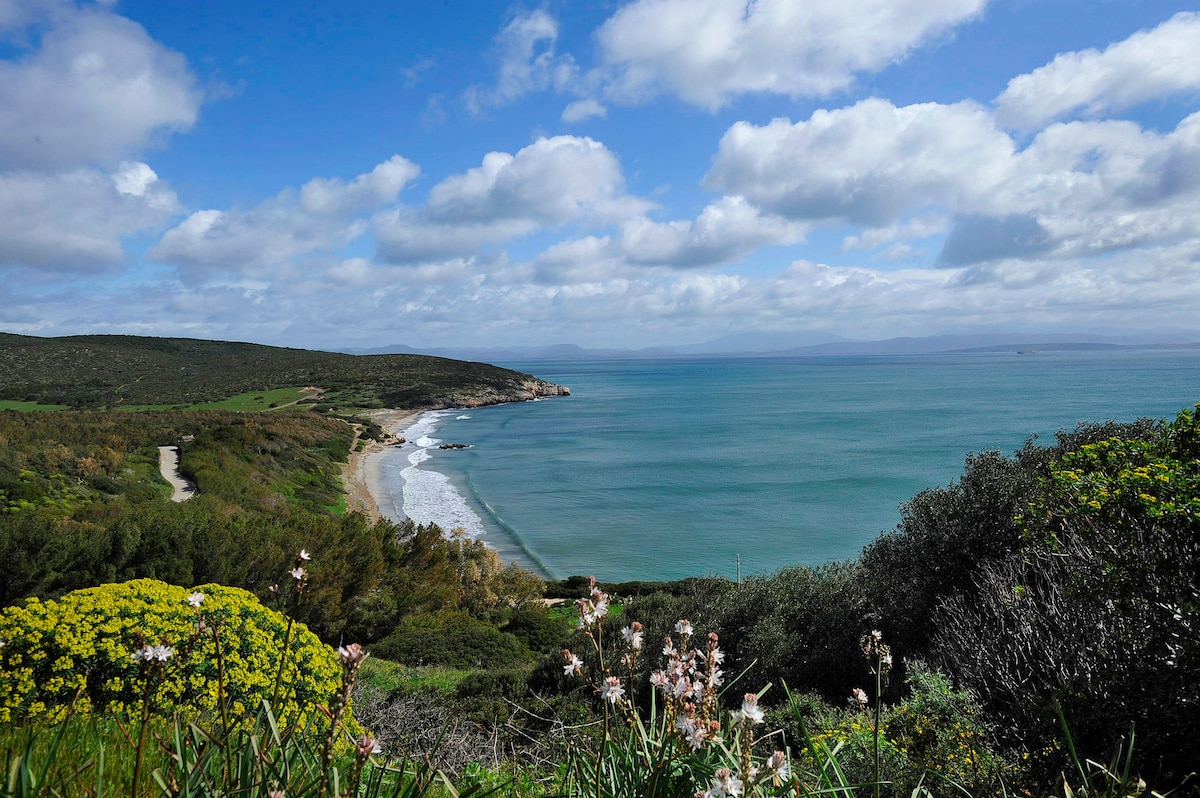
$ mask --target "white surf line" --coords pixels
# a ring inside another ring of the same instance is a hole
[[[172,502],[182,502],[195,496],[196,488],[195,484],[183,478],[179,470],[179,448],[175,446],[159,446],[160,460],[160,471],[162,475],[173,487]]]

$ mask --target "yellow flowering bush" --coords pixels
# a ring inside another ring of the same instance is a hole
[[[289,619],[263,605],[248,591],[210,584],[191,590],[148,579],[78,590],[51,602],[32,599],[0,611],[0,723],[16,719],[60,720],[69,710],[126,716],[138,714],[152,669],[151,698],[155,712],[193,717],[218,711],[222,689],[230,718],[244,718],[274,695]],[[301,624],[294,624],[273,711],[283,723],[299,722],[317,706],[326,704],[340,687],[342,670],[337,654]]]

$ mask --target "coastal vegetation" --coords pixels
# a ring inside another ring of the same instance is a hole
[[[561,394],[566,390],[522,373],[485,364],[418,355],[382,355],[360,356],[232,342],[111,335],[93,335],[44,338],[0,333],[0,372],[6,376],[0,387],[0,401],[79,408],[158,407],[189,407],[278,390],[318,389],[294,400],[317,409],[352,408],[423,408],[476,405]]]
[[[598,583],[579,575],[550,585],[461,535],[428,524],[375,522],[345,510],[341,471],[357,437],[348,419],[284,405],[300,393],[265,394],[263,411],[171,408],[131,412],[99,402],[87,410],[0,410],[0,752],[7,768],[0,795],[456,795],[974,795],[1200,795],[1200,528],[1200,420],[1190,408],[1171,421],[1083,424],[1044,446],[1032,441],[1008,457],[992,451],[969,456],[956,483],[924,491],[903,505],[900,524],[852,560],[813,567],[794,565],[740,582],[700,576],[675,582]],[[194,499],[174,504],[157,469],[157,446],[179,446],[182,473],[198,487]],[[78,385],[19,399],[70,404],[88,392]],[[214,401],[247,393],[233,380]]]

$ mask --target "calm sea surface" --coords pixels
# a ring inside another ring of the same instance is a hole
[[[424,415],[408,433],[410,443],[387,453],[382,472],[397,509],[416,520],[467,528],[511,560],[536,567],[552,577],[592,573],[605,580],[660,579],[709,574],[734,576],[739,554],[743,574],[771,572],[791,563],[817,564],[856,556],[864,545],[899,521],[898,505],[928,487],[947,485],[958,477],[967,453],[996,449],[1008,455],[1034,433],[1049,441],[1057,431],[1084,421],[1129,420],[1144,416],[1169,418],[1200,401],[1200,350],[822,358],[503,363],[571,388],[573,397]],[[437,443],[467,444],[469,449],[441,450]]]

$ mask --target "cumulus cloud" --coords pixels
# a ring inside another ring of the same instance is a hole
[[[306,212],[317,215],[347,215],[394,202],[406,184],[417,177],[420,171],[419,167],[401,156],[396,155],[375,167],[371,172],[360,175],[348,183],[338,178],[314,178],[301,187],[299,198],[300,205]]]
[[[1015,147],[1011,139],[994,125],[990,112],[972,103],[945,105],[929,103],[898,108],[882,99],[868,99],[848,108],[816,111],[808,120],[794,123],[784,117],[761,126],[739,121],[724,134],[706,181],[710,186],[745,197],[766,210],[794,219],[844,219],[876,228],[930,204],[954,207],[972,203],[973,198],[989,195],[1006,176]]]
[[[1177,240],[1200,233],[1200,114],[1187,117],[1171,133],[1159,134],[1120,120],[1052,124],[1022,149],[996,125],[989,111],[972,103],[915,105],[901,108],[873,98],[847,108],[817,112],[801,123],[779,118],[764,126],[736,123],[725,134],[706,180],[710,186],[741,196],[767,212],[798,221],[857,224],[875,231],[908,229],[914,215],[950,216],[955,222],[940,259],[941,264],[959,266],[986,260],[1047,255],[1068,257]],[[884,243],[881,235],[864,233],[862,238],[848,237],[845,246]]]
[[[560,136],[539,139],[516,153],[492,152],[485,155],[480,166],[442,180],[430,192],[428,203],[423,207],[394,209],[375,217],[375,232],[381,256],[390,261],[413,262],[467,254],[481,246],[501,243],[543,229],[555,229],[571,223],[601,226],[645,212],[651,204],[625,193],[623,173],[615,156],[603,144],[586,137]]]
[[[1200,59],[1196,56],[1200,41],[1200,13],[1182,11],[1152,30],[1139,32],[1101,51],[1093,49],[1061,54],[1046,66],[1012,79],[1005,90],[996,100],[998,118],[1004,125],[1025,130],[1035,129],[1055,119],[1074,113],[1097,117],[1121,111],[1146,101],[1179,92],[1195,92],[1200,89]]]
[[[122,239],[126,236],[161,226],[181,210],[174,192],[162,182],[148,165],[138,162],[125,162],[113,173],[87,168],[49,174],[30,171],[0,172],[0,264],[41,268],[60,273],[66,271],[85,272],[109,267],[121,261],[124,255]]]
[[[856,74],[877,71],[979,13],[988,0],[862,0],[852,3],[835,0],[757,0],[636,0],[623,6],[598,31],[601,55],[614,74],[608,88],[613,96],[627,101],[647,98],[665,90],[689,103],[710,109],[717,109],[742,93],[773,93],[791,96],[824,96],[850,86]]]
[[[189,129],[196,121],[201,95],[183,57],[152,40],[140,25],[105,11],[92,9],[54,15],[54,24],[42,37],[39,47],[15,59],[0,60],[0,168],[41,169],[69,169],[137,154],[165,132]]]
[[[418,173],[417,166],[398,156],[394,157],[348,182],[334,178],[316,178],[306,183],[299,191],[285,190],[275,197],[247,210],[227,210],[207,209],[194,212],[164,235],[148,254],[153,261],[183,265],[192,269],[253,273],[272,267],[288,268],[293,260],[310,253],[336,250],[349,244],[367,230],[368,222],[358,215],[394,201],[405,184]]]

